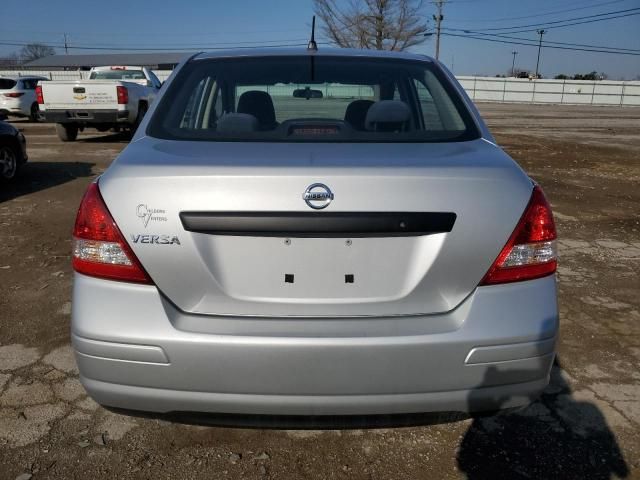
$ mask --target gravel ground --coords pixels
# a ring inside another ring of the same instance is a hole
[[[0,479],[181,478],[356,478],[360,479],[407,478],[535,479],[544,478],[578,479],[640,478],[640,108],[624,108],[480,104],[481,108],[500,144],[542,185],[554,208],[560,235],[559,287],[562,331],[558,359],[550,385],[537,403],[516,412],[479,418],[421,416],[402,420],[411,426],[362,429],[356,424],[343,424],[343,428],[322,430],[213,427],[152,418],[126,416],[103,409],[84,394],[69,345],[69,323],[71,286],[70,233],[78,203],[88,183],[105,169],[127,142],[119,135],[84,133],[74,145],[59,142],[51,125],[15,122],[28,138],[31,160],[17,183],[0,190],[0,454]]]

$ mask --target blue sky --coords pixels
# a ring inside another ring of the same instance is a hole
[[[313,8],[311,0],[186,0],[180,3],[173,0],[112,0],[106,1],[84,0],[33,0],[29,2],[10,0],[2,0],[2,19],[0,23],[0,43],[16,43],[36,41],[59,45],[63,43],[63,34],[67,32],[70,46],[135,47],[173,47],[230,46],[267,42],[287,44],[306,43]],[[448,33],[463,33],[464,29],[476,31],[541,23],[640,7],[640,0],[450,0],[445,6],[443,28],[449,28]],[[441,42],[441,60],[459,74],[489,74],[503,73],[510,69],[513,50],[517,50],[516,65],[525,69],[535,70],[537,47],[503,44],[444,35]],[[606,72],[610,78],[634,78],[640,74],[640,56],[560,50],[543,49],[540,71],[547,77],[560,73],[588,72],[594,70]],[[640,14],[617,19],[561,28],[551,28],[543,39],[551,41],[617,47],[640,50]],[[433,55],[435,40],[429,40],[412,51]],[[498,33],[537,40],[536,32]],[[425,2],[423,9],[425,17],[429,19],[436,9],[432,3]],[[0,45],[0,57],[17,50],[19,46]],[[69,53],[90,53],[74,49]]]

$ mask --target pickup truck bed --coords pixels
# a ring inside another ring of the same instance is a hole
[[[135,131],[160,87],[159,80],[148,70],[141,67],[99,67],[91,71],[91,78],[98,76],[98,79],[44,82],[39,88],[39,99],[41,115],[45,121],[57,124],[58,135],[62,141],[74,141],[78,133],[86,128],[95,128],[102,132],[114,128],[121,128]]]

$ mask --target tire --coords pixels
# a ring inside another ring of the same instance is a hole
[[[18,171],[20,155],[17,147],[8,142],[0,142],[0,181],[4,181],[4,182],[12,180],[16,175]]]
[[[73,124],[56,124],[56,131],[58,136],[61,141],[66,142],[71,142],[76,140],[78,133],[78,126]]]
[[[36,124],[39,120],[39,108],[38,103],[33,103],[30,110],[30,115],[29,117],[31,122],[36,122]]]
[[[145,115],[148,109],[148,105],[145,103],[140,103],[138,109],[138,114],[137,116],[131,132],[133,136],[135,134]]]

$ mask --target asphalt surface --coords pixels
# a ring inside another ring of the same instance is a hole
[[[554,208],[560,239],[559,287],[562,331],[558,359],[550,385],[539,400],[524,410],[475,418],[460,416],[424,416],[378,421],[377,428],[363,428],[358,419],[339,423],[340,429],[304,429],[236,428],[189,424],[203,420],[132,417],[105,410],[87,397],[82,389],[69,345],[70,298],[71,294],[70,235],[78,203],[88,183],[102,172],[128,141],[119,135],[83,133],[75,143],[61,144],[51,125],[14,122],[27,136],[31,160],[15,184],[0,187],[0,461],[0,479],[175,478],[289,478],[312,479],[339,478],[375,479],[424,478],[517,479],[640,478],[640,147],[640,108],[547,106],[485,104],[480,106],[498,141],[544,189]],[[405,423],[393,429],[388,423]]]

